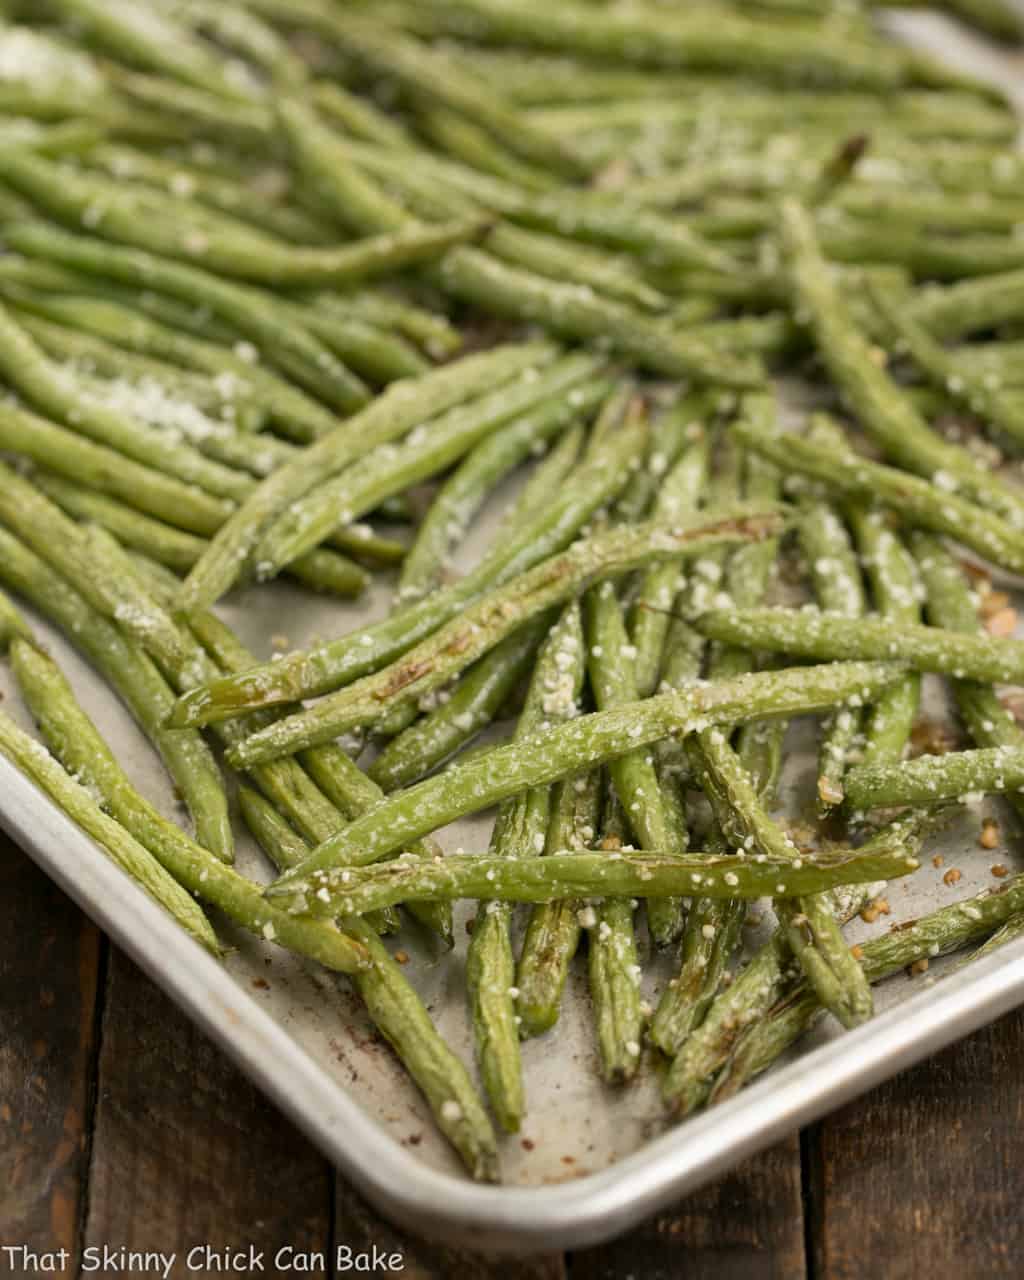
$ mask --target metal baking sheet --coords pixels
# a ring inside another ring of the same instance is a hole
[[[285,1110],[379,1209],[412,1230],[482,1248],[522,1251],[585,1245],[612,1236],[761,1147],[1024,1001],[1024,940],[943,979],[950,962],[933,964],[927,978],[894,978],[877,989],[879,1014],[869,1025],[847,1034],[826,1021],[765,1078],[732,1100],[673,1128],[665,1119],[652,1062],[646,1057],[637,1082],[614,1090],[599,1082],[584,973],[573,974],[560,1022],[550,1034],[523,1045],[529,1111],[522,1134],[502,1140],[503,1186],[473,1185],[434,1128],[425,1105],[345,984],[245,935],[223,931],[237,946],[222,966],[197,947],[23,777],[0,757],[0,824]],[[993,800],[1005,837],[1002,849],[978,847],[979,811],[967,811],[929,846],[963,874],[953,889],[929,860],[916,876],[889,888],[890,916],[871,928],[858,922],[849,931],[854,940],[996,884],[990,869],[997,861],[1024,871],[1016,828]],[[357,606],[324,602],[283,583],[236,595],[222,613],[262,657],[276,632],[298,647],[382,615],[389,593],[382,586]],[[39,622],[39,630],[140,789],[170,817],[182,818],[161,765],[116,698],[53,630]],[[400,944],[412,955],[407,970],[449,1042],[467,1063],[473,1059],[464,998],[465,906],[458,915],[456,953],[444,955],[410,933]],[[1024,60],[1002,57],[932,15],[901,15],[893,20],[921,44],[951,55],[965,68],[998,76],[1024,96]],[[814,776],[811,725],[797,723],[788,744],[785,789],[804,796]],[[492,815],[483,815],[442,832],[446,847],[484,848]],[[671,973],[671,958],[657,956],[645,968],[645,989],[653,999]],[[259,879],[269,878],[266,863],[251,844],[239,837],[239,867]],[[0,691],[6,708],[28,727],[8,671],[0,666]],[[485,517],[473,534],[477,549],[486,539],[491,522]],[[748,949],[762,940],[768,921],[747,940]],[[929,698],[942,701],[938,682],[931,681]]]

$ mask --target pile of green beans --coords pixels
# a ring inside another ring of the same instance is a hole
[[[44,17],[12,0],[0,25],[0,653],[44,745],[0,713],[0,752],[214,958],[220,917],[351,982],[473,1178],[500,1178],[501,1135],[518,1132],[531,1105],[520,1040],[550,1032],[584,963],[601,1079],[618,1088],[661,1057],[667,1117],[723,1100],[768,1066],[825,1010],[849,1028],[872,1017],[872,985],[897,969],[976,942],[992,950],[1021,932],[1018,880],[852,948],[842,929],[894,877],[929,875],[926,841],[956,802],[992,794],[1024,813],[1024,731],[1004,705],[1003,685],[1024,685],[1024,641],[992,575],[1024,573],[1024,486],[1011,463],[1024,454],[1024,169],[1011,95],[887,37],[870,0],[676,6],[516,0],[188,0],[49,0]],[[128,779],[61,667],[70,645],[125,704],[175,786],[182,822],[168,821]],[[414,924],[460,957],[481,1089],[448,1046],[384,938]],[[916,756],[924,676],[948,683],[971,747]],[[779,814],[788,725],[814,718],[817,762],[794,804],[820,821],[811,831]],[[306,591],[317,591],[316,630],[283,655],[239,640]],[[954,19],[1009,47],[1024,45],[1024,22],[1006,0],[935,0]],[[436,832],[498,806],[486,851],[449,853]],[[764,897],[778,924],[760,952],[744,952],[748,905]],[[649,1004],[640,987],[651,948],[666,954],[672,975]],[[279,876],[273,883],[234,858],[244,828]],[[451,924],[457,899],[478,903],[468,943]]]

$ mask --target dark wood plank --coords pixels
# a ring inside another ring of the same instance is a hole
[[[620,1239],[570,1256],[569,1269],[572,1280],[618,1280],[627,1275],[636,1280],[801,1280],[806,1274],[799,1142],[796,1135],[748,1161]]]
[[[1021,1130],[1024,1117],[1024,1012],[1017,1011],[871,1092],[818,1125],[809,1143],[814,1273],[820,1280],[861,1280],[866,1274],[884,1280],[952,1280],[1020,1276],[1024,1271],[1024,1141]]]
[[[370,1253],[375,1247],[385,1254],[401,1254],[403,1280],[566,1280],[565,1262],[562,1254],[551,1254],[530,1259],[496,1258],[449,1247],[412,1237],[382,1220],[351,1186],[338,1177],[335,1204],[335,1263],[339,1248],[351,1250],[342,1259],[343,1263],[353,1260],[351,1255]],[[334,1274],[339,1277],[353,1275],[353,1271],[339,1267]]]
[[[0,1242],[20,1244],[37,1253],[66,1249],[70,1274],[76,1266],[84,1198],[95,1052],[96,1005],[103,942],[101,936],[70,900],[0,833],[0,1094]]]
[[[262,1251],[266,1275],[278,1274],[272,1263],[277,1250],[288,1246],[303,1254],[327,1250],[330,1237],[332,1175],[325,1160],[128,959],[112,947],[104,1010],[85,1246],[98,1247],[115,1242],[131,1249],[178,1253],[180,1275],[213,1276],[244,1271],[205,1263],[186,1272],[188,1249],[209,1244],[225,1249]]]

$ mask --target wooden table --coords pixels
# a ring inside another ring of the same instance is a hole
[[[333,1244],[402,1251],[405,1277],[415,1280],[731,1280],[866,1280],[975,1280],[1024,1274],[1024,1015],[1016,1012],[755,1159],[609,1245],[511,1263],[453,1251],[404,1235],[380,1219],[322,1157],[32,864],[0,838],[0,1246],[22,1245],[37,1252],[67,1249],[66,1275],[77,1275],[85,1250],[106,1245],[184,1254],[195,1245],[265,1250],[268,1261],[281,1246],[334,1256]],[[0,1275],[30,1273],[1,1250]],[[223,1275],[212,1266],[187,1272],[181,1263],[173,1275]]]

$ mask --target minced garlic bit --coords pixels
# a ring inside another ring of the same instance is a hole
[[[954,885],[962,878],[962,874],[957,868],[950,868],[943,877],[943,883],[950,887]]]
[[[992,818],[983,819],[979,840],[979,844],[982,848],[989,849],[998,848],[1000,841],[1000,830],[998,822]]]
[[[999,863],[991,865],[990,872],[995,878],[1005,878],[1009,873],[1009,868],[1004,864]]]
[[[914,962],[909,968],[909,972],[911,976],[917,976],[927,972],[929,965],[929,960],[925,957]]]

